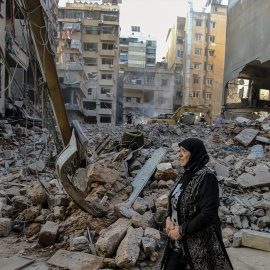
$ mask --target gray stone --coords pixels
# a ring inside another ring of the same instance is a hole
[[[137,160],[130,166],[130,170],[132,171],[136,170],[140,170],[142,168],[142,164],[138,161]]]
[[[3,158],[8,160],[9,159],[13,159],[14,157],[14,152],[11,150],[4,150],[3,152],[4,156],[5,157]]]
[[[224,162],[230,164],[234,162],[236,158],[235,157],[234,155],[230,155],[224,158]]]
[[[99,237],[96,243],[96,249],[99,255],[102,256],[109,257],[113,255],[116,251],[119,245],[123,239],[125,235],[127,230],[131,225],[131,220],[122,218],[119,218],[115,223],[111,224],[108,228],[101,230]]]
[[[59,226],[57,223],[49,221],[47,221],[45,225],[42,228],[39,234],[39,237],[38,242],[43,245],[46,246],[52,245],[55,243],[55,239],[56,239],[59,227]]]
[[[41,160],[39,160],[36,162],[29,165],[28,164],[28,168],[32,174],[36,174],[36,170],[39,173],[44,171],[45,167],[45,165],[43,161],[44,160],[39,159]]]
[[[258,210],[254,211],[254,215],[258,217],[262,217],[265,216],[265,211],[262,209],[256,209]]]
[[[158,186],[158,182],[159,181],[155,180],[150,184],[150,189],[152,190],[157,188]]]
[[[249,221],[247,217],[248,216],[243,216],[241,217],[242,227],[243,229],[247,229],[249,226]]]
[[[245,163],[245,162],[243,159],[239,161],[235,164],[234,168],[235,170],[239,170],[242,169],[242,168]]]
[[[233,239],[233,246],[234,248],[239,247],[240,247],[242,242],[242,238],[243,234],[242,236],[242,231],[238,231],[238,232],[234,234]]]
[[[11,232],[12,228],[12,224],[13,224],[11,219],[9,218],[0,218],[0,237],[4,237],[9,236],[7,235]]]
[[[142,247],[144,252],[146,256],[146,257],[150,257],[151,255],[155,250],[156,245],[156,241],[154,239],[146,237],[143,237],[142,240]]]
[[[59,220],[63,220],[64,216],[65,216],[66,208],[65,206],[56,206],[53,208],[54,216],[55,218]]]
[[[70,202],[70,199],[65,195],[57,195],[49,197],[48,202],[48,207],[51,209],[56,206],[68,206]]]
[[[248,146],[255,138],[258,135],[259,131],[260,130],[250,129],[245,129],[243,130],[236,136],[233,138],[235,139],[245,146]]]
[[[270,207],[270,202],[265,200],[259,200],[261,201],[256,201],[258,202],[254,204],[254,207],[260,209],[269,209]]]
[[[225,166],[218,163],[217,165],[216,163],[215,169],[216,173],[218,176],[222,176],[228,178],[230,174],[229,168]]]
[[[167,184],[166,181],[162,180],[161,179],[158,183],[158,188],[161,189],[167,188]]]
[[[79,237],[75,237],[73,240],[73,244],[75,249],[78,250],[84,250],[89,248],[89,244],[90,244],[88,240],[85,236],[81,236]]]
[[[238,184],[234,179],[230,178],[224,178],[224,185],[231,187],[237,187],[238,185]]]
[[[143,214],[143,215],[146,219],[148,221],[149,227],[153,228],[157,228],[157,224],[153,213],[150,211],[148,211]]]
[[[270,244],[269,246],[270,238],[270,234],[268,233],[259,232],[251,230],[242,230],[243,235],[242,240],[242,245],[248,247],[254,248],[267,251],[270,251]]]
[[[13,202],[16,209],[17,208],[23,210],[29,207],[31,204],[30,200],[27,197],[23,196],[14,196],[12,199]]]
[[[259,217],[257,221],[257,226],[260,228],[265,228],[265,227],[270,225],[270,218],[267,216],[263,216],[265,217]]]
[[[165,226],[166,228],[166,221],[165,217],[167,213],[167,209],[162,207],[158,207],[160,208],[157,208],[156,213],[156,218],[155,218],[157,223],[159,226],[164,228]]]
[[[140,250],[140,246],[143,235],[143,230],[144,229],[140,228],[135,229],[131,227],[127,230],[127,233],[125,237],[122,241],[117,251],[115,259],[116,265],[121,268],[128,269],[134,266],[135,266],[137,260],[139,256]]]
[[[145,237],[152,238],[156,241],[156,243],[157,245],[160,241],[160,234],[159,230],[153,229],[155,228],[149,228],[149,227],[145,229],[144,234]]]
[[[225,248],[226,248],[230,246],[230,241],[228,239],[224,238],[223,241]]]
[[[148,209],[148,204],[143,198],[139,197],[135,200],[135,201],[133,205],[133,209],[137,212],[143,215],[149,208]]]
[[[147,220],[144,216],[137,214],[139,215],[134,215],[132,218],[132,223],[136,228],[140,227],[144,229],[148,227],[149,225]]]
[[[9,198],[13,198],[14,196],[18,196],[22,195],[20,193],[20,188],[18,187],[10,187],[12,188],[5,189],[6,194]]]
[[[139,213],[135,211],[131,208],[130,207],[128,204],[121,203],[121,204],[116,205],[114,209],[115,213],[118,218],[122,218],[122,217],[130,219],[135,215],[138,215]]]
[[[231,206],[230,211],[235,215],[243,215],[248,213],[249,211],[249,210],[238,203],[235,203],[235,204]]]
[[[241,229],[242,228],[242,224],[240,216],[235,215],[233,216],[232,217],[232,222],[235,228],[237,228]]]
[[[227,240],[232,241],[233,239],[233,234],[234,236],[233,231],[233,230],[229,228],[224,228],[222,231],[223,240],[224,239],[229,239]]]

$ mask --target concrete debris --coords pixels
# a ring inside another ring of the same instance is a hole
[[[156,269],[165,244],[165,217],[168,204],[168,196],[178,174],[182,170],[179,160],[179,149],[178,142],[182,139],[195,136],[203,140],[210,156],[209,166],[217,176],[220,188],[220,200],[219,215],[221,222],[223,241],[227,248],[244,246],[269,251],[270,213],[270,182],[269,178],[270,164],[269,160],[270,154],[270,129],[264,128],[265,120],[257,123],[239,120],[235,121],[227,120],[211,127],[199,123],[189,126],[182,124],[173,125],[161,124],[146,125],[138,124],[135,129],[143,133],[144,145],[137,149],[123,148],[121,138],[129,129],[122,126],[114,127],[83,126],[85,133],[89,140],[87,154],[91,161],[74,174],[74,179],[69,179],[86,201],[100,203],[109,210],[105,217],[96,217],[80,209],[65,192],[56,174],[52,157],[56,148],[52,141],[48,142],[48,134],[42,129],[7,126],[7,122],[1,132],[0,159],[0,233],[1,239],[17,237],[13,241],[25,241],[23,236],[27,238],[33,247],[30,254],[49,249],[46,259],[54,253],[48,264],[69,269]],[[93,158],[93,150],[103,143],[108,134],[114,135]],[[47,151],[42,150],[47,141]],[[155,157],[157,149],[163,150]],[[132,197],[132,203],[128,200]]]

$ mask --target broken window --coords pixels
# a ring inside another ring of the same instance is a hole
[[[266,89],[260,89],[259,94],[259,99],[262,100],[270,101],[270,90]]]
[[[197,49],[199,48],[195,49],[195,54],[197,55],[201,55],[201,49]]]
[[[184,37],[182,36],[178,36],[177,39],[177,44],[184,44]]]
[[[92,88],[88,88],[88,95],[92,95],[93,91],[93,89]]]
[[[111,89],[109,89],[101,88],[101,94],[104,94],[111,93]]]
[[[141,103],[141,98],[136,98],[136,103]]]
[[[97,66],[97,58],[85,58],[87,57],[83,58],[84,60],[84,65],[89,66]]]
[[[101,116],[100,119],[100,123],[111,123],[111,117],[109,117]]]
[[[131,97],[126,97],[126,102],[131,102]]]
[[[90,101],[83,101],[83,108],[87,110],[96,110],[96,102]]]
[[[111,58],[102,58],[102,64],[106,64],[113,65],[113,59]]]
[[[248,97],[248,92],[249,80],[247,80],[236,78],[236,79],[229,81],[227,85],[228,85],[227,96],[227,103],[240,103],[242,99],[247,99]]]
[[[182,50],[176,50],[176,58],[183,58],[184,54],[184,51]]]
[[[198,20],[197,18],[196,22],[196,26],[202,26],[202,20]]]
[[[100,108],[111,109],[112,109],[112,103],[102,102],[100,104]]]
[[[97,52],[98,48],[98,43],[92,43],[84,42],[83,45],[83,50],[86,51],[93,51]]]
[[[202,41],[202,34],[195,34],[195,40],[198,41]]]

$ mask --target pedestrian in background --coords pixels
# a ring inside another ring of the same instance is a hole
[[[127,124],[132,124],[133,115],[129,112],[130,113],[126,114],[127,122]]]
[[[184,172],[179,174],[175,181],[175,185],[169,196],[166,223],[166,230],[168,238],[163,257],[159,266],[161,270],[185,270],[188,264],[191,270],[234,270],[228,256],[222,240],[220,221],[218,216],[219,198],[219,189],[216,176],[205,166],[209,162],[209,157],[202,141],[196,138],[188,138],[179,143],[180,151],[179,155],[180,159],[180,165],[184,168]]]

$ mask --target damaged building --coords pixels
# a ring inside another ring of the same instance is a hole
[[[58,15],[58,35],[57,66],[58,74],[67,110],[70,120],[74,119],[91,124],[106,124],[115,122],[115,103],[118,72],[119,16],[119,8],[118,4],[122,1],[100,1],[95,3],[75,1],[75,3],[67,3],[65,7],[59,8]]]
[[[270,111],[270,75],[269,71],[270,63],[269,47],[270,39],[268,27],[270,20],[268,15],[270,10],[270,2],[266,0],[259,1],[245,0],[247,1],[234,0],[230,0],[228,4],[227,36],[224,80],[222,105],[223,107],[223,117],[235,119],[234,118],[241,115],[253,119],[257,117],[258,113],[262,115]]]

